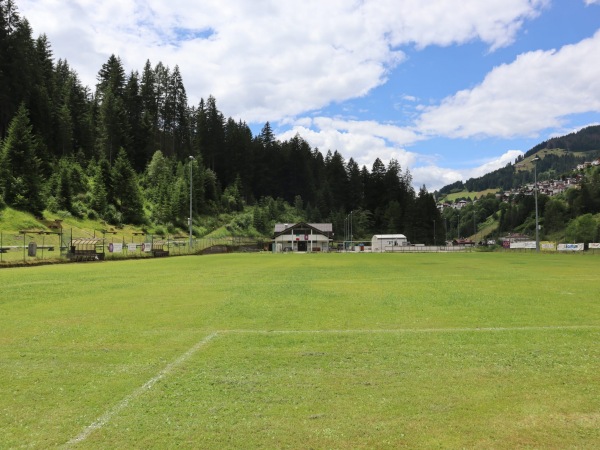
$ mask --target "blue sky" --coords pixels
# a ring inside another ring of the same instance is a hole
[[[600,0],[356,0],[303,1],[189,0],[108,0],[93,3],[83,0],[16,0],[20,13],[29,19],[35,35],[46,32],[57,58],[67,59],[86,85],[94,87],[99,69],[112,53],[120,56],[127,71],[142,69],[146,60],[180,68],[191,104],[213,94],[223,114],[246,121],[256,134],[268,120],[280,139],[289,139],[297,133],[323,152],[336,150],[370,169],[376,157],[387,163],[392,157],[412,173],[414,184],[433,190],[455,181],[481,175],[509,163],[541,141],[600,122]]]

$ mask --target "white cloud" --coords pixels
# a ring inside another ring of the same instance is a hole
[[[413,106],[412,113],[421,114],[414,127],[401,127],[376,122],[331,118],[315,111],[337,102],[364,96],[387,81],[392,69],[404,61],[405,48],[462,44],[478,40],[493,50],[511,44],[525,21],[536,18],[551,0],[374,0],[286,1],[204,0],[198,3],[187,0],[105,0],[99,3],[88,0],[19,0],[19,10],[30,22],[35,33],[47,33],[56,58],[66,58],[84,82],[94,88],[98,71],[112,53],[120,56],[127,70],[142,70],[146,61],[180,67],[190,102],[214,95],[223,114],[253,123],[278,122],[293,127],[278,137],[285,140],[298,133],[314,147],[335,150],[369,168],[376,157],[387,163],[392,157],[411,170],[416,187],[425,184],[431,189],[504,165],[502,157],[490,165],[464,172],[437,167],[431,157],[405,150],[407,146],[436,135],[456,137],[479,135],[506,136],[531,133],[559,122],[562,114],[576,112],[572,105],[587,112],[597,100],[598,69],[587,63],[583,69],[580,61],[597,59],[598,37],[555,52],[535,52],[522,55],[516,62],[494,69],[477,88],[460,92],[433,108],[417,104],[420,100],[408,94],[397,94]],[[302,117],[312,112],[315,117]]]
[[[205,0],[201,2],[149,0],[91,2],[87,0],[21,0],[18,8],[31,23],[35,33],[47,33],[57,58],[66,58],[85,83],[94,86],[98,70],[113,52],[120,56],[127,70],[141,70],[147,58],[154,64],[160,61],[171,67],[179,65],[191,102],[214,94],[223,113],[251,122],[274,121],[320,108],[334,102],[362,96],[386,81],[389,71],[404,59],[403,46],[451,45],[479,39],[493,49],[510,44],[524,21],[536,16],[549,0],[467,0],[453,1],[389,0],[348,2],[344,0],[287,2],[268,0],[249,2],[242,0]]]
[[[395,158],[404,168],[413,166],[420,157],[416,154],[403,149],[403,145],[415,142],[420,139],[412,130],[390,125],[386,125],[373,121],[349,121],[324,117],[315,118],[303,118],[294,123],[291,129],[279,135],[279,139],[284,140],[289,139],[298,134],[304,138],[312,147],[317,147],[324,153],[337,150],[347,159],[351,157],[361,166],[365,164],[369,170],[376,157],[386,163]]]
[[[415,168],[411,170],[413,177],[414,185],[419,186],[426,185],[429,192],[437,190],[447,185],[460,180],[465,181],[471,178],[476,178],[484,175],[492,171],[503,167],[510,163],[513,163],[516,158],[524,154],[521,150],[510,150],[499,157],[488,161],[477,167],[461,170],[445,168],[434,165],[429,165]]]
[[[481,176],[515,161],[517,157],[524,154],[522,150],[510,150],[498,157],[489,159],[475,167],[460,169],[445,168],[436,164],[438,158],[405,150],[403,146],[425,138],[409,129],[367,121],[346,121],[322,117],[315,118],[303,118],[294,123],[291,129],[279,135],[278,139],[287,140],[299,133],[313,148],[318,148],[324,154],[329,150],[339,150],[346,159],[352,158],[361,166],[366,165],[369,171],[374,160],[378,158],[386,164],[392,159],[396,159],[404,170],[408,169],[412,174],[415,190],[425,184],[430,192],[453,182]]]
[[[462,91],[443,100],[439,106],[426,108],[417,122],[418,128],[421,132],[432,135],[452,137],[495,136],[499,137],[532,136],[547,128],[560,126],[564,117],[574,114],[600,110],[600,65],[591,62],[600,60],[600,30],[595,35],[576,44],[564,46],[559,50],[527,52],[519,56],[514,62],[497,67],[487,75],[481,84],[472,89]]]
[[[585,4],[589,6],[589,5],[596,4],[600,4],[600,0],[584,0]]]

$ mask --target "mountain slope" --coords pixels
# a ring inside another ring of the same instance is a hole
[[[580,131],[563,136],[550,139],[539,144],[526,152],[525,156],[516,160],[514,164],[509,164],[504,167],[477,178],[472,178],[463,183],[457,182],[439,189],[440,195],[463,190],[474,191],[480,191],[488,189],[498,189],[507,190],[531,182],[533,178],[531,160],[536,154],[542,158],[537,164],[538,175],[543,178],[545,176],[558,176],[573,169],[577,164],[594,159],[600,156],[600,125],[585,128]]]

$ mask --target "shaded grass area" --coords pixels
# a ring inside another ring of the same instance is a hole
[[[0,275],[0,379],[0,447],[49,448],[65,444],[167,367],[173,370],[75,447],[325,448],[470,447],[593,447],[600,439],[600,356],[597,343],[600,331],[598,260],[591,255],[475,254],[362,255],[225,255],[1,270]],[[215,330],[218,336],[178,365],[172,363]]]

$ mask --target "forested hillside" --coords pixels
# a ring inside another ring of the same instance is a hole
[[[410,173],[393,160],[386,167],[378,158],[370,168],[360,166],[351,158],[346,160],[337,149],[313,149],[300,135],[283,142],[276,140],[268,122],[257,137],[243,121],[226,118],[218,109],[216,99],[209,95],[195,105],[190,105],[179,68],[148,60],[143,68],[126,70],[118,56],[113,54],[98,70],[97,83],[94,87],[83,86],[76,72],[67,61],[53,54],[51,43],[44,35],[34,38],[26,18],[21,17],[13,0],[0,0],[0,204],[42,215],[46,211],[101,218],[110,223],[167,224],[185,228],[189,214],[190,177],[192,182],[193,215],[196,222],[200,216],[252,209],[253,225],[261,233],[269,235],[281,209],[268,206],[281,201],[294,208],[300,218],[311,222],[332,221],[337,234],[342,235],[345,217],[353,210],[355,236],[409,230],[411,241],[433,240],[433,221],[440,218],[432,195],[424,189],[417,193],[412,189]],[[442,226],[436,232],[443,237]]]
[[[538,163],[537,169],[541,179],[555,177],[570,172],[579,164],[600,157],[600,126],[590,126],[576,132],[563,136],[550,139],[539,144],[531,149],[522,157],[518,158],[515,162],[477,178],[470,178],[464,183],[460,181],[444,187],[439,190],[439,194],[443,195],[451,192],[465,189],[469,191],[480,191],[489,189],[509,190],[533,182],[533,170],[520,170],[519,164],[526,158],[544,150],[557,150],[553,152],[544,152],[544,156]]]
[[[450,237],[469,235],[484,238],[485,224],[494,224],[493,235],[499,236],[514,232],[523,233],[533,236],[535,232],[535,203],[533,194],[534,170],[532,159],[535,155],[540,158],[536,163],[537,180],[542,183],[547,180],[560,180],[576,176],[581,180],[577,185],[557,195],[539,194],[539,209],[541,239],[565,240],[573,242],[597,242],[600,238],[600,167],[592,166],[584,170],[577,170],[577,165],[595,160],[600,156],[600,126],[590,126],[569,135],[553,138],[534,147],[511,164],[478,178],[469,179],[464,183],[460,181],[444,187],[437,193],[440,198],[452,192],[477,192],[489,189],[500,191],[509,191],[530,186],[527,192],[511,196],[510,201],[502,201],[494,195],[488,195],[460,210],[449,208],[442,213]]]

